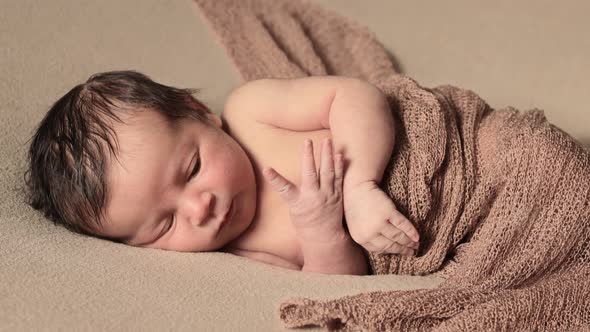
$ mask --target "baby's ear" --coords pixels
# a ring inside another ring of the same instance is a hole
[[[212,124],[220,128],[222,127],[222,120],[220,116],[212,112],[207,112],[206,115],[208,121]]]

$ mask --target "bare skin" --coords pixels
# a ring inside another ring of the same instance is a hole
[[[351,166],[344,177],[344,198],[346,202],[346,192],[355,193],[355,200],[347,203],[353,217],[368,207],[379,213],[372,224],[359,220],[354,222],[358,240],[367,250],[409,254],[418,246],[412,239],[418,239],[415,229],[395,208],[391,201],[375,199],[384,195],[370,185],[383,174],[383,161],[389,159],[389,155],[382,155],[377,166],[350,163],[358,149],[351,145],[342,144],[326,122],[327,106],[318,86],[334,84],[336,79],[324,80],[317,78],[297,84],[310,86],[310,91],[318,91],[316,96],[306,92],[293,99],[314,99],[301,102],[300,107],[307,110],[307,117],[302,122],[278,109],[260,113],[251,107],[253,92],[232,94],[221,117],[209,114],[210,125],[187,119],[181,120],[177,128],[168,128],[159,114],[149,110],[134,116],[129,125],[116,128],[120,146],[120,163],[110,160],[108,172],[111,195],[105,211],[109,219],[101,235],[116,237],[131,245],[177,251],[203,251],[222,250],[287,268],[299,270],[305,265],[302,244],[290,219],[289,206],[262,175],[262,170],[271,167],[285,179],[295,184],[301,182],[301,148],[305,139],[312,139],[314,146],[320,147],[325,138],[333,138],[336,151],[345,155]],[[359,260],[358,251],[348,242],[346,248]],[[314,149],[314,159],[320,160],[321,149]],[[268,119],[279,119],[284,115],[284,122],[270,123]],[[376,167],[376,171],[365,171],[361,167]],[[371,220],[371,209],[362,216]],[[241,113],[236,105],[243,105]],[[285,97],[275,93],[277,99]],[[259,91],[269,91],[266,86]],[[269,112],[277,111],[269,117]]]

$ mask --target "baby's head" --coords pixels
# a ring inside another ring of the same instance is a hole
[[[43,119],[32,139],[29,154],[29,168],[26,173],[27,201],[32,207],[43,212],[46,217],[72,231],[132,245],[180,251],[208,251],[220,249],[238,237],[251,224],[256,208],[256,186],[252,165],[247,155],[237,142],[224,132],[222,120],[191,95],[197,90],[176,88],[156,83],[146,76],[135,71],[117,71],[92,75],[85,83],[74,87],[54,104]]]

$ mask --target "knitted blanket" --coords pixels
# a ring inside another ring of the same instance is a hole
[[[421,246],[415,258],[381,254],[369,254],[373,274],[436,274],[447,279],[438,289],[364,293],[331,300],[289,299],[280,306],[280,318],[287,327],[320,326],[332,330],[355,331],[460,331],[527,330],[568,331],[590,327],[590,155],[573,138],[548,122],[540,110],[522,112],[512,108],[493,110],[474,92],[450,86],[424,88],[409,77],[397,73],[391,58],[371,32],[353,21],[321,8],[310,2],[298,0],[195,0],[201,13],[217,35],[244,80],[264,78],[292,78],[311,75],[340,75],[361,78],[374,84],[387,94],[397,123],[396,146],[382,183],[400,211],[415,223],[421,236]]]

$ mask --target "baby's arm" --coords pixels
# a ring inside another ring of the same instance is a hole
[[[226,104],[226,112],[239,112],[243,115],[254,118],[257,122],[292,131],[307,131],[325,129],[331,129],[336,153],[343,153],[348,164],[344,181],[344,189],[369,181],[380,182],[394,147],[394,121],[385,96],[380,90],[371,84],[358,79],[336,76],[318,76],[295,79],[265,79],[249,82],[234,91],[230,96]]]
[[[247,83],[233,92],[226,105],[226,112],[240,112],[239,116],[247,116],[260,123],[292,131],[310,131],[330,128],[336,152],[344,155],[347,166],[344,181],[344,209],[350,233],[356,242],[364,246],[367,250],[411,254],[411,248],[417,248],[410,238],[417,240],[418,234],[412,224],[398,212],[392,201],[376,186],[381,179],[392,153],[395,141],[394,122],[386,97],[378,88],[369,83],[353,78],[333,76],[321,76],[286,80],[264,79]]]

